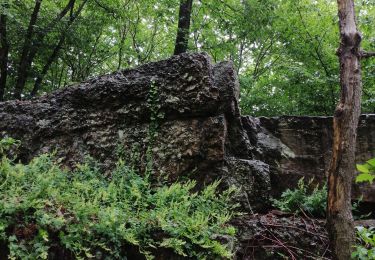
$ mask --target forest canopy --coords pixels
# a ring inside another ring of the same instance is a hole
[[[268,116],[284,114],[305,115],[331,115],[339,98],[339,67],[336,51],[339,40],[337,8],[335,0],[287,0],[195,0],[192,5],[188,52],[207,52],[215,62],[232,59],[239,75],[241,86],[241,106],[243,114]],[[98,75],[166,58],[173,54],[178,23],[179,0],[1,0],[0,48],[1,64],[0,99],[27,98],[50,92]],[[362,44],[364,49],[375,49],[375,33],[372,22],[375,18],[375,0],[356,1],[358,25],[364,40]],[[363,88],[362,111],[366,113],[375,112],[375,59],[363,60]]]

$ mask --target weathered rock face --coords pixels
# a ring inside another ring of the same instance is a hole
[[[255,208],[267,204],[270,185],[270,180],[267,165],[252,158],[250,141],[243,128],[238,106],[239,85],[231,63],[225,62],[213,66],[206,54],[184,54],[162,61],[148,64],[137,68],[99,77],[30,101],[13,101],[0,103],[0,132],[2,136],[10,136],[22,141],[19,158],[26,162],[36,155],[56,150],[65,165],[72,166],[88,155],[98,160],[105,169],[110,169],[117,160],[117,154],[121,154],[129,161],[144,169],[148,158],[152,155],[153,169],[157,177],[164,177],[171,181],[187,177],[196,179],[203,184],[222,177],[224,186],[239,183],[243,192],[238,199],[247,209],[249,204]]]
[[[269,118],[255,118],[244,116],[242,120],[244,126],[247,131],[256,158],[269,164],[271,171],[272,193],[276,195],[288,188],[295,187],[298,181],[301,177],[314,178],[318,181],[323,182],[330,162],[332,141],[332,117],[302,117],[288,116]],[[356,150],[356,162],[362,163],[371,158],[375,157],[375,115],[363,115],[360,119],[358,131]],[[375,185],[367,185],[354,185],[354,196],[359,197],[363,194],[363,201],[375,203]]]

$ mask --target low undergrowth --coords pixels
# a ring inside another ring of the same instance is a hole
[[[356,259],[363,260],[375,259],[375,229],[373,228],[367,228],[361,226],[357,227],[356,226],[357,232],[357,240],[358,242],[352,255],[352,258]]]
[[[292,190],[290,188],[283,192],[280,199],[274,199],[273,202],[274,206],[285,212],[294,213],[307,213],[315,217],[324,217],[326,213],[327,188],[326,185],[319,187],[319,185],[313,186],[312,184],[313,180],[311,180],[306,184],[303,177],[298,182],[297,188]]]
[[[28,164],[16,163],[2,154],[0,165],[0,243],[6,246],[9,259],[47,259],[57,250],[78,259],[125,259],[128,255],[127,249],[130,245],[147,258],[151,258],[158,249],[172,250],[179,255],[202,259],[231,258],[230,244],[236,231],[228,223],[232,216],[233,208],[229,202],[234,189],[228,190],[220,194],[217,193],[218,182],[213,183],[200,192],[193,192],[196,182],[177,183],[167,186],[153,188],[147,176],[142,176],[123,162],[119,161],[110,178],[106,178],[93,161],[78,165],[74,171],[63,169],[53,155],[43,155],[35,158]],[[0,154],[10,147],[0,147]]]
[[[281,198],[273,200],[275,207],[285,212],[297,214],[301,213],[308,214],[313,217],[322,217],[326,215],[326,211],[327,189],[325,185],[320,188],[319,186],[312,187],[312,181],[305,183],[303,178],[299,180],[297,188],[292,190],[288,189],[282,193]],[[358,225],[356,234],[357,238],[357,242],[354,246],[355,249],[352,255],[352,258],[362,260],[375,259],[375,230],[372,228],[366,228]],[[373,177],[375,172],[375,158],[362,165],[357,165],[358,172],[360,172],[356,180],[358,182],[368,182],[370,185],[374,179]],[[352,208],[354,219],[361,219],[369,217],[370,213],[366,214],[362,214],[358,209],[362,199],[361,198],[352,204]]]
[[[273,199],[273,205],[277,208],[284,212],[300,214],[300,213],[307,214],[313,217],[321,218],[326,216],[327,196],[327,188],[326,184],[321,186],[312,184],[314,180],[312,178],[309,182],[305,182],[303,177],[298,182],[297,188],[292,190],[288,189],[284,191],[279,199]],[[365,219],[370,216],[371,212],[364,214],[360,210],[360,206],[362,202],[362,197],[361,197],[353,201],[352,208],[353,216],[355,220],[360,219]]]
[[[361,226],[356,227],[357,231],[357,245],[355,246],[355,250],[352,255],[352,258],[357,259],[364,260],[371,259],[375,259],[375,230],[373,227],[367,228]],[[375,158],[374,158],[367,161],[363,164],[357,164],[356,167],[359,173],[356,178],[356,182],[360,183],[367,182],[368,184],[372,184],[375,178]]]

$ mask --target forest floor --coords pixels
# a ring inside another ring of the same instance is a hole
[[[314,219],[305,214],[300,215],[285,213],[277,210],[273,210],[265,214],[260,214],[244,215],[233,220],[233,224],[238,227],[240,248],[237,252],[238,259],[327,259],[331,259],[331,254],[329,246],[329,241],[327,231],[325,227],[326,222],[325,219]],[[362,221],[356,221],[356,225],[375,226],[375,220],[364,220]]]

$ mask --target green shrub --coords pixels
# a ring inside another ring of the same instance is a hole
[[[47,259],[52,250],[58,248],[70,252],[77,259],[97,258],[102,259],[126,259],[126,249],[131,245],[148,258],[152,258],[155,251],[162,248],[170,249],[180,255],[201,259],[231,258],[230,242],[236,231],[228,223],[232,216],[233,208],[229,202],[234,189],[227,190],[219,195],[217,191],[218,182],[213,183],[200,192],[194,192],[195,182],[177,183],[167,186],[152,188],[148,176],[143,177],[120,160],[110,178],[105,178],[95,163],[89,162],[77,166],[75,170],[63,169],[52,155],[43,155],[35,158],[28,164],[15,163],[3,155],[0,164],[0,244],[7,245],[10,259]]]
[[[298,213],[302,211],[316,217],[320,217],[325,216],[326,210],[327,190],[326,185],[320,188],[318,184],[314,187],[311,187],[313,180],[306,184],[303,177],[298,182],[297,188],[293,190],[288,189],[283,192],[280,199],[274,199],[273,202],[274,206],[285,212]]]
[[[360,226],[356,227],[357,231],[357,238],[358,242],[356,246],[355,245],[356,250],[352,253],[352,258],[362,260],[375,259],[375,232],[374,228],[367,228]],[[363,164],[357,164],[356,167],[360,174],[356,177],[356,183],[364,182],[368,182],[372,184],[375,178],[375,158],[374,158],[367,161]]]
[[[352,253],[352,258],[357,259],[364,260],[368,260],[375,259],[375,232],[374,228],[366,228],[359,226],[360,227],[356,227],[357,231],[357,236],[358,244],[355,246],[356,250]]]
[[[369,182],[371,185],[375,178],[375,158],[372,159],[368,160],[366,163],[362,164],[357,164],[356,167],[359,172],[359,175],[356,177],[356,181],[357,183],[362,182]]]

